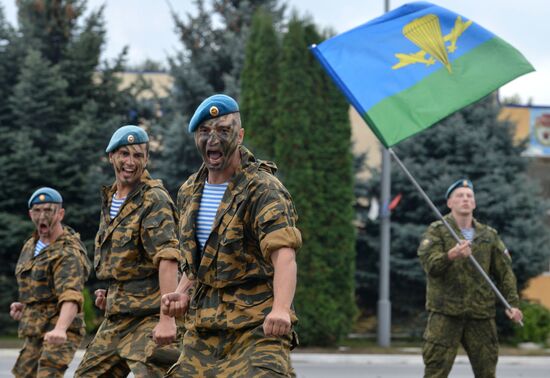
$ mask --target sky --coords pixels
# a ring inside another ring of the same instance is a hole
[[[522,52],[535,68],[536,72],[525,75],[504,86],[500,91],[501,98],[519,95],[523,103],[531,99],[533,104],[550,106],[550,50],[547,39],[550,34],[550,0],[432,0],[431,2],[451,10],[479,24],[508,42]],[[167,57],[173,55],[181,48],[170,13],[170,7],[184,19],[187,13],[194,14],[195,8],[193,0],[88,0],[88,9],[95,9],[105,4],[105,14],[108,33],[104,58],[112,58],[118,54],[124,46],[129,46],[128,62],[132,65],[136,65],[148,59],[165,63]],[[383,14],[384,8],[384,0],[286,0],[289,10],[295,9],[300,15],[308,15],[322,28],[330,28],[338,33],[349,30]],[[16,13],[15,0],[0,0],[7,18],[13,25],[16,21]],[[391,10],[410,1],[389,0]]]

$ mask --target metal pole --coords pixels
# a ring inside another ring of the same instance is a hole
[[[461,239],[454,230],[443,217],[441,213],[428,196],[392,149],[388,147],[387,151],[389,152],[396,162],[416,188],[435,214],[440,219],[456,241],[460,244]],[[508,310],[513,309],[495,285],[487,274],[479,264],[472,254],[468,258],[492,289],[502,303]],[[523,323],[520,320],[519,324],[523,327]]]
[[[390,235],[391,215],[388,206],[390,201],[391,185],[391,159],[388,150],[382,146],[381,149],[382,167],[380,222],[380,237],[381,241],[380,254],[379,277],[379,299],[377,305],[377,314],[378,326],[377,335],[378,345],[382,347],[389,347],[391,343],[391,302],[389,298],[390,292]],[[384,0],[385,12],[389,12],[389,0]]]

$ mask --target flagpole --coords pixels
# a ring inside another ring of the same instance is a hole
[[[460,243],[461,239],[445,219],[441,213],[434,204],[406,167],[395,153],[392,148],[388,148],[387,151],[392,157],[416,188],[432,210],[443,223],[457,242]],[[483,277],[490,286],[507,310],[512,310],[511,306],[500,292],[487,274],[480,265],[473,255],[469,255],[469,260]],[[519,325],[523,326],[523,322],[519,321]]]
[[[380,240],[381,238],[379,269],[379,299],[377,305],[377,313],[378,329],[377,331],[378,345],[382,347],[389,347],[391,342],[391,312],[390,289],[390,239],[391,213],[388,207],[390,199],[391,187],[391,159],[388,150],[382,146],[381,151],[382,174],[381,181],[381,195],[380,220]],[[384,0],[385,13],[388,13],[390,7],[389,0]]]

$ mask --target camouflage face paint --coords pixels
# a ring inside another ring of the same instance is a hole
[[[35,224],[36,230],[41,239],[48,239],[51,235],[53,230],[58,224],[62,220],[60,209],[61,209],[60,205],[52,203],[46,203],[44,204],[35,204],[30,210],[30,216],[33,223]]]
[[[136,144],[134,145],[129,145],[121,147],[114,152],[110,153],[109,157],[114,169],[117,183],[124,187],[133,187],[138,182],[146,167],[148,160],[148,156],[146,144]]]
[[[213,170],[222,171],[227,167],[231,158],[237,149],[242,140],[240,122],[240,118],[237,113],[233,113],[207,121],[201,124],[195,134],[195,142],[198,150],[202,157],[205,164],[209,170]]]

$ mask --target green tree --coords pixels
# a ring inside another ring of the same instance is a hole
[[[350,144],[350,126],[347,114],[348,106],[318,65],[308,50],[308,45],[319,41],[320,37],[312,24],[294,17],[289,23],[287,32],[283,38],[279,70],[280,74],[277,93],[277,105],[274,123],[276,132],[275,143],[275,159],[280,168],[280,176],[292,195],[299,215],[299,226],[305,244],[298,254],[299,274],[295,304],[299,317],[298,330],[302,343],[313,345],[332,345],[341,339],[350,330],[355,312],[353,275],[354,265],[354,254],[352,158]]]
[[[256,13],[253,19],[249,38],[246,48],[245,60],[241,80],[241,99],[240,103],[241,115],[246,133],[246,142],[248,146],[264,159],[271,159],[275,156],[274,143],[276,133],[273,123],[273,110],[276,103],[278,76],[279,46],[279,40],[272,16],[261,8]]]
[[[0,272],[0,282],[5,283],[7,295],[1,297],[7,302],[15,299],[14,267],[22,244],[32,230],[32,224],[28,219],[26,202],[31,193],[40,186],[53,186],[61,191],[67,211],[65,222],[79,231],[91,254],[99,213],[99,184],[112,182],[112,174],[104,159],[104,149],[113,130],[129,121],[129,109],[139,106],[128,91],[118,91],[119,80],[117,76],[124,64],[124,52],[113,62],[100,64],[100,55],[105,42],[105,30],[101,8],[84,17],[85,1],[72,1],[22,0],[17,2],[19,28],[8,26],[0,12],[0,40],[8,42],[0,42],[0,73],[9,71],[9,75],[0,75],[0,92],[5,100],[1,102],[0,129],[6,144],[0,155],[0,220],[0,256],[4,262]],[[14,322],[2,322],[0,329],[13,328]],[[0,301],[3,308],[8,304]]]
[[[543,222],[546,207],[539,196],[539,191],[534,182],[527,177],[528,158],[521,156],[524,146],[513,142],[514,125],[497,119],[500,108],[491,96],[448,117],[438,125],[396,146],[395,151],[443,214],[448,212],[444,195],[448,186],[457,179],[467,177],[473,181],[476,195],[477,208],[474,213],[476,219],[493,227],[497,230],[511,253],[519,290],[525,287],[528,280],[545,270],[550,255],[548,233]],[[424,305],[425,277],[417,258],[416,251],[421,235],[435,217],[427,205],[397,166],[392,171],[392,193],[402,193],[403,199],[392,215],[391,276],[391,298],[395,315],[417,315]],[[378,228],[376,223],[367,225],[368,235],[366,251],[361,251],[362,258],[358,262],[366,276],[371,279],[370,304],[374,307],[377,296],[375,289],[378,276],[377,272]],[[376,176],[369,184],[373,194],[377,195],[380,176]]]

